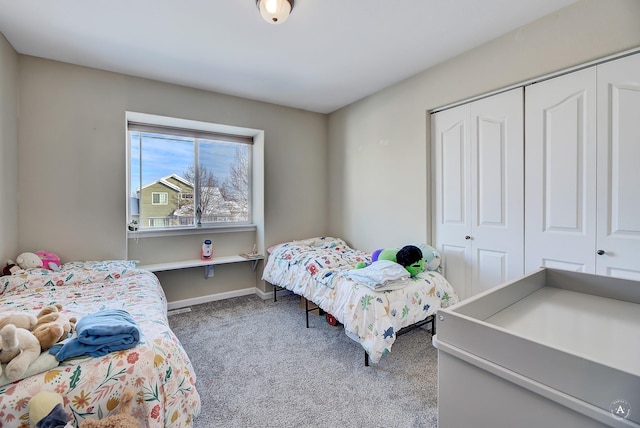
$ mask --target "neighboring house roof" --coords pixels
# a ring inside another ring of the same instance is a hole
[[[158,183],[162,184],[177,192],[183,191],[180,187],[171,183],[167,180],[171,178],[175,179],[175,180],[183,183],[187,186],[192,188],[195,186],[190,182],[182,177],[181,177],[176,174],[172,174],[164,177],[156,181],[148,184],[142,187],[142,189],[149,187]]]

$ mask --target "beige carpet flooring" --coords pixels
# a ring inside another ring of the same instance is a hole
[[[252,295],[194,306],[191,312],[169,316],[169,322],[192,360],[197,376],[196,386],[202,398],[202,411],[194,423],[195,428],[222,427],[429,427],[437,427],[437,352],[426,329],[418,329],[397,338],[390,354],[384,356],[380,362],[365,368],[362,346],[345,336],[343,327],[332,327],[320,316],[310,315],[310,329],[305,328],[304,312],[300,305],[300,298],[294,295],[279,296],[277,303]]]

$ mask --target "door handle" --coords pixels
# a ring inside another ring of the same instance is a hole
[[[601,250],[597,250],[597,254],[600,255],[604,255],[605,253],[605,251],[600,249]]]
[[[467,235],[465,236],[465,240],[470,240],[471,238],[471,236]]]

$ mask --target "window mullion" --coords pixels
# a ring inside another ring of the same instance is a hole
[[[199,145],[198,138],[193,138],[194,150],[194,181],[193,185],[194,199],[193,197],[194,205],[194,212],[195,214],[200,207],[200,212],[202,215],[202,210],[200,198],[200,179],[199,156]],[[194,218],[194,227],[199,227],[200,220],[199,216],[195,215]]]

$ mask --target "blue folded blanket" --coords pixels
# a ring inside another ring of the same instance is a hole
[[[76,325],[77,336],[62,344],[53,346],[49,351],[60,361],[70,358],[82,356],[101,356],[112,352],[131,348],[140,341],[140,330],[134,319],[125,310],[111,309],[88,315],[79,320]]]

